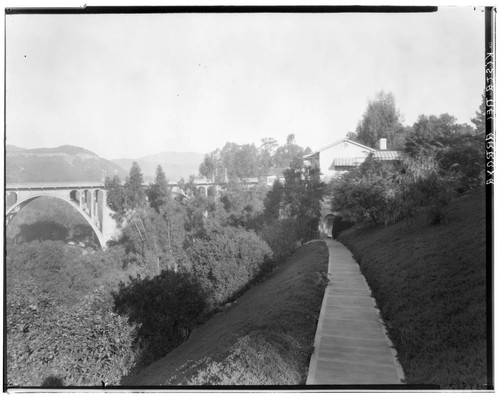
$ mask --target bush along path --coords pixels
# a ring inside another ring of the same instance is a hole
[[[357,264],[352,257],[350,251],[337,241],[327,240],[330,255],[328,269],[330,283],[325,292],[316,334],[314,351],[311,357],[307,385],[341,385],[401,384],[404,378],[403,370],[396,357],[396,352],[385,331],[385,327],[370,290]]]

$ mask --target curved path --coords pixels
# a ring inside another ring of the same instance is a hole
[[[371,296],[371,292],[350,251],[338,241],[328,239],[326,241],[329,251],[328,275],[330,282],[325,292],[317,328],[313,353],[311,357],[307,385],[340,385],[401,384],[404,377],[403,370],[396,357],[396,352],[386,334],[384,325],[375,301]]]

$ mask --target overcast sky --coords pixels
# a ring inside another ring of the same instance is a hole
[[[126,157],[136,158],[166,150],[208,153],[228,142],[259,144],[262,138],[273,137],[283,144],[289,133],[295,134],[297,143],[315,150],[344,137],[350,131],[354,131],[370,99],[380,90],[392,91],[406,124],[412,125],[420,114],[451,113],[461,122],[470,122],[479,106],[484,85],[484,12],[472,8],[443,8],[431,14],[164,14],[142,15],[7,15],[6,20],[6,107],[7,143],[27,148],[52,147],[68,144],[84,147],[108,159]]]

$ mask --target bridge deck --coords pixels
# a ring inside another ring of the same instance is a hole
[[[104,183],[100,182],[48,182],[40,183],[7,183],[5,187],[7,191],[8,190],[24,190],[57,189],[85,188],[104,188]]]
[[[5,187],[6,191],[19,190],[46,190],[69,189],[99,188],[102,189],[106,186],[103,181],[95,181],[91,182],[85,181],[87,182],[44,182],[22,183],[7,183]],[[214,185],[213,181],[206,179],[201,179],[193,181],[195,185],[204,186],[209,186]],[[171,187],[178,187],[180,183],[174,182],[170,182],[167,184]],[[258,183],[253,180],[249,181],[245,181],[245,185],[254,185]],[[150,184],[143,184],[144,187],[148,187]],[[215,185],[221,185],[219,182]]]

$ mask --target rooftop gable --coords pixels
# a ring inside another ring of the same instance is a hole
[[[377,150],[359,143],[351,140],[347,138],[343,138],[343,139],[337,141],[333,143],[319,149],[314,152],[313,154],[323,151],[340,144],[343,143],[348,143],[359,147],[363,149],[368,151],[373,152]]]

